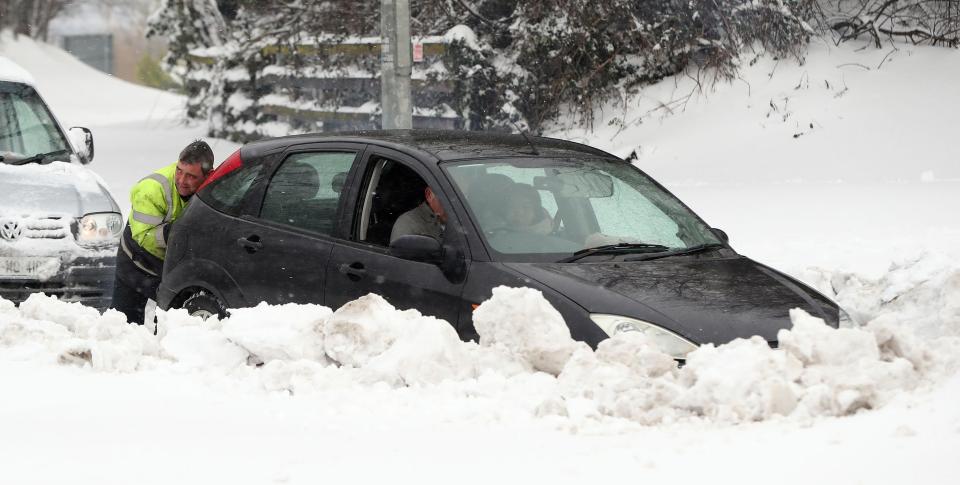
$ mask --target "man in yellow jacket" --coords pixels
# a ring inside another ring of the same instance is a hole
[[[142,179],[131,190],[130,197],[132,206],[128,221],[123,233],[117,257],[115,283],[111,307],[125,314],[129,323],[144,324],[145,310],[148,299],[155,299],[162,271],[167,239],[173,222],[181,215],[191,197],[206,179],[213,167],[213,152],[206,142],[197,139],[182,150],[177,162],[162,168]]]

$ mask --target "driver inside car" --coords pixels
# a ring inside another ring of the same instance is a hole
[[[444,209],[439,199],[434,193],[430,187],[424,187],[424,201],[416,207],[402,214],[396,221],[393,226],[390,239],[391,243],[401,236],[412,235],[420,235],[427,236],[440,240],[444,230],[447,217]]]

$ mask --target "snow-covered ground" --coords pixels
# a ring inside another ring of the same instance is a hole
[[[665,81],[624,107],[608,106],[593,131],[558,127],[553,133],[626,155],[637,150],[638,165],[663,182],[709,222],[728,231],[735,249],[796,275],[834,297],[865,325],[837,332],[798,312],[779,352],[751,340],[698,350],[682,370],[639,340],[608,341],[596,353],[571,342],[559,317],[535,293],[503,290],[477,311],[480,345],[459,342],[444,322],[395,309],[373,296],[338,309],[292,305],[238,310],[224,321],[205,326],[178,311],[161,315],[160,335],[124,324],[119,316],[35,296],[18,308],[0,301],[0,483],[315,483],[321,481],[486,482],[719,481],[809,483],[953,483],[960,470],[955,451],[960,445],[960,221],[960,152],[953,118],[960,105],[960,51],[902,46],[895,52],[814,45],[804,65],[762,58],[743,71],[743,79],[675,104],[694,84],[688,77]],[[97,157],[91,167],[109,182],[122,207],[133,181],[173,159],[181,147],[203,130],[178,123],[177,98],[91,73],[51,47],[3,38],[0,51],[32,72],[48,102],[65,123],[91,126],[97,139]],[[211,139],[218,158],[223,159],[236,145]]]

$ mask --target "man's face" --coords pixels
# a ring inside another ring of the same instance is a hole
[[[442,223],[445,223],[447,218],[443,207],[439,200],[428,186],[425,190],[425,198],[428,205]]]
[[[206,177],[202,170],[200,163],[192,164],[188,164],[178,161],[175,176],[175,185],[180,196],[185,198],[192,196],[204,181]]]

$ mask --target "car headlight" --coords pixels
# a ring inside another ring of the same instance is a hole
[[[92,246],[105,245],[114,242],[119,238],[123,227],[123,222],[120,214],[116,213],[96,213],[92,214],[88,214],[79,219],[76,226],[75,235],[79,244]]]
[[[663,352],[670,355],[675,359],[681,360],[685,359],[687,354],[698,348],[696,344],[672,332],[654,324],[637,319],[623,316],[603,314],[591,314],[589,318],[611,337],[619,333],[632,332],[641,332],[646,336]]]

